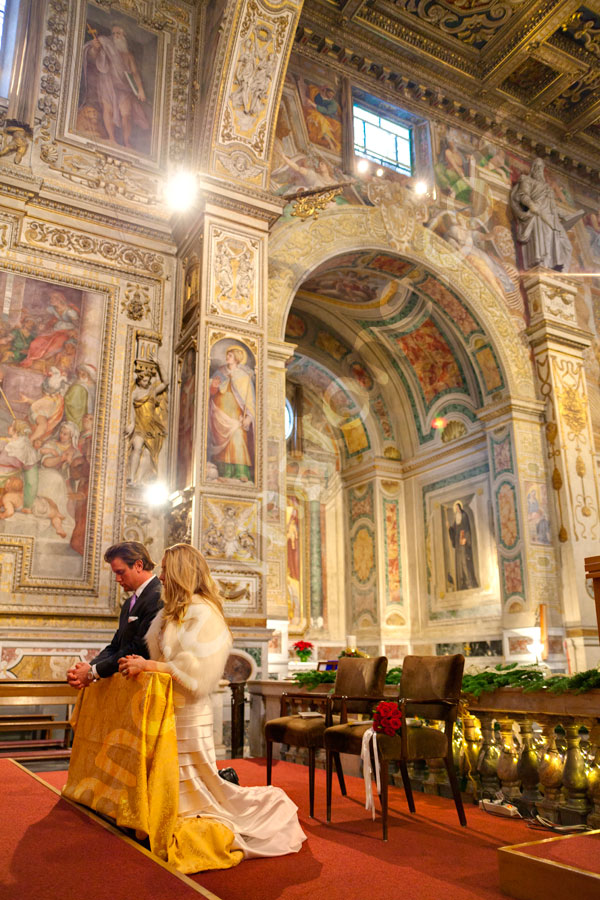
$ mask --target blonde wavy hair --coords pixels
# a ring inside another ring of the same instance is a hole
[[[223,598],[212,577],[205,559],[197,549],[187,544],[179,543],[165,549],[162,562],[164,582],[162,599],[164,606],[163,614],[165,621],[182,622],[195,594],[210,604],[225,619],[223,608]]]

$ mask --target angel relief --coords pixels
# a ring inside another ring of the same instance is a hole
[[[207,499],[203,519],[203,551],[208,557],[249,561],[256,559],[256,506],[252,503],[239,503],[233,502],[222,505]]]

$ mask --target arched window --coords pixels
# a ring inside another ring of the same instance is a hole
[[[19,6],[19,0],[0,0],[0,98],[8,98],[10,86],[12,67],[16,41]]]
[[[285,439],[287,440],[290,436],[292,432],[293,428],[294,420],[294,414],[291,402],[286,397],[285,408]]]

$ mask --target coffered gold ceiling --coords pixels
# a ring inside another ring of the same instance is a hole
[[[488,128],[527,151],[550,155],[558,162],[588,175],[600,169],[600,0],[557,2],[553,0],[305,0],[295,46],[303,53],[323,55],[341,68],[377,82],[382,92],[435,108],[438,115],[446,113],[481,128]]]

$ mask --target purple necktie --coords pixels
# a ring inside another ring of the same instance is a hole
[[[130,597],[129,613],[131,613],[137,599],[137,594],[135,593]]]

